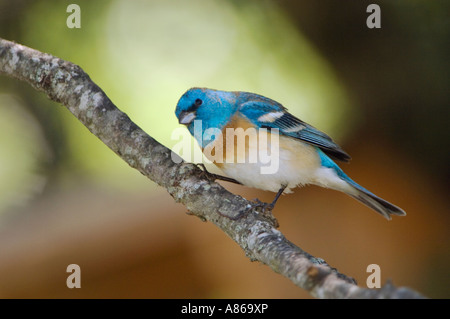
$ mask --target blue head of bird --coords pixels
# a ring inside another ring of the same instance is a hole
[[[205,88],[192,88],[182,95],[178,102],[175,112],[180,124],[184,124],[202,147],[211,140],[203,140],[202,133],[209,128],[216,128],[221,129],[228,121],[237,108],[236,93],[232,92],[219,91]]]

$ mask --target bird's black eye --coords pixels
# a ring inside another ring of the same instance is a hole
[[[190,112],[196,112],[198,108],[202,105],[203,101],[200,99],[196,99],[192,105],[190,105],[190,107],[185,111]]]
[[[203,101],[200,99],[196,99],[194,103],[196,107],[198,107],[202,105]]]

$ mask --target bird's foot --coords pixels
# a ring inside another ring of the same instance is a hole
[[[197,163],[199,164],[194,164],[195,166],[201,170],[201,171],[199,174],[200,177],[205,178],[212,182],[214,182],[216,179],[214,175],[216,174],[213,174],[208,171],[203,163]]]
[[[195,165],[199,168],[200,168],[202,172],[201,171],[200,176],[205,178],[213,182],[216,180],[221,180],[233,183],[242,185],[241,183],[236,180],[232,178],[227,177],[215,174],[208,171],[203,163],[198,163],[200,164],[193,164]]]
[[[263,202],[258,199],[254,199],[254,201],[252,204],[251,208],[261,208],[261,212],[264,213],[269,212],[271,213],[274,207],[273,203],[267,203]]]
[[[279,228],[279,224],[276,218],[273,216],[272,211],[274,207],[274,203],[267,203],[263,202],[258,199],[255,199],[253,203],[250,206],[247,211],[248,212],[251,210],[255,209],[261,212],[262,216],[268,220],[273,224],[275,228]]]

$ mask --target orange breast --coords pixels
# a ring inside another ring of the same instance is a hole
[[[206,146],[203,150],[205,156],[221,169],[224,163],[239,163],[245,161],[249,153],[249,149],[257,147],[258,140],[257,135],[257,131],[254,127],[254,125],[244,118],[235,115],[227,125],[222,130],[222,136],[217,138],[211,143]]]

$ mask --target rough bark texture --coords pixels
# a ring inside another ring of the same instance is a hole
[[[276,229],[277,225],[276,220],[271,214],[263,213],[255,209],[249,209],[251,202],[239,196],[230,193],[218,184],[207,179],[200,169],[192,164],[183,162],[179,164],[173,163],[171,150],[160,144],[131,121],[127,115],[119,110],[79,66],[58,58],[0,38],[0,73],[27,82],[36,89],[45,93],[52,100],[62,104],[97,137],[132,167],[138,170],[150,179],[166,189],[176,202],[180,202],[194,215],[213,223],[221,229],[241,247],[252,261],[259,261],[269,266],[276,272],[288,278],[296,285],[310,292],[311,295],[320,298],[424,298],[419,293],[407,288],[396,288],[389,282],[380,289],[369,289],[358,287],[353,279],[342,274],[329,266],[324,260],[312,256],[290,242]]]

